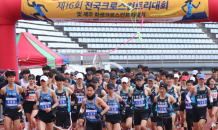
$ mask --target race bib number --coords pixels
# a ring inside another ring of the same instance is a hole
[[[96,117],[95,117],[97,114],[97,110],[90,110],[86,109],[86,117],[90,119],[96,119]]]
[[[29,94],[29,95],[26,99],[26,101],[35,101],[35,98],[36,94]]]
[[[148,104],[151,104],[151,100],[149,95],[147,99],[148,100]]]
[[[108,105],[110,109],[109,109],[108,113],[113,114],[118,114],[118,106],[116,105]]]
[[[17,106],[18,105],[17,102],[17,98],[6,98],[6,102],[7,106]]]
[[[204,99],[197,99],[197,106],[199,107],[203,107],[207,105],[207,98],[202,98]]]
[[[213,99],[217,99],[217,92],[211,92],[211,96],[212,94]]]
[[[39,108],[42,110],[46,110],[47,108],[51,108],[51,102],[42,102],[41,104],[40,102]]]
[[[145,102],[144,99],[134,99],[134,104],[136,107],[140,107],[145,106]]]
[[[78,103],[81,104],[84,98],[84,96],[77,96],[78,100]]]
[[[186,102],[186,109],[192,109],[192,105],[191,104]]]
[[[67,106],[66,98],[59,98],[58,101],[58,106],[60,107]]]
[[[168,109],[167,105],[158,105],[158,113],[167,113],[167,107]]]

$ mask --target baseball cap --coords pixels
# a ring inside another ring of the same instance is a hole
[[[137,75],[135,79],[138,80],[138,79],[143,80],[143,76],[141,75]]]
[[[186,76],[182,76],[181,80],[183,80],[187,81],[188,79],[188,77]]]
[[[198,79],[202,78],[205,79],[206,79],[206,76],[203,74],[199,74]]]
[[[74,72],[70,72],[71,75],[74,76]]]
[[[191,77],[190,80],[195,81],[195,77]]]
[[[80,72],[77,71],[75,71],[74,74],[76,75]]]
[[[164,87],[166,90],[167,92],[167,88],[168,84],[164,83],[161,82],[159,88]]]
[[[192,73],[194,75],[196,75],[198,72],[198,70],[193,70]]]
[[[117,75],[113,74],[110,75],[111,80],[113,78],[117,78]]]
[[[174,78],[179,78],[179,75],[178,74],[174,74]]]
[[[114,83],[110,82],[108,82],[107,87],[108,88],[115,88],[115,87]]]
[[[125,72],[127,71],[123,68],[118,71],[120,72]]]
[[[148,76],[148,80],[149,80],[153,81],[155,78],[155,76],[151,74],[149,75]]]
[[[99,80],[97,77],[96,77],[93,77],[91,82],[97,82],[98,84]]]
[[[110,78],[110,74],[109,73],[105,73],[103,77],[103,78],[107,77]]]
[[[93,72],[92,71],[88,71],[87,74],[88,75],[93,75]]]
[[[128,78],[127,77],[123,77],[121,80],[122,84],[123,82],[128,83]]]
[[[178,72],[180,70],[176,69],[173,69],[173,72]]]
[[[40,79],[40,81],[45,80],[43,81],[48,81],[48,77],[46,76],[41,76]]]
[[[72,72],[70,70],[66,70],[65,69],[64,74],[70,74]]]
[[[83,80],[83,74],[79,73],[76,75],[76,79],[82,78]]]

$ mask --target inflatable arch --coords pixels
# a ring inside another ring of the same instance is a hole
[[[162,23],[171,22],[206,22],[210,21],[214,22],[218,22],[218,16],[217,18],[218,8],[218,0],[135,0],[137,1],[129,0],[116,0],[108,2],[108,0],[94,0],[90,1],[86,0],[0,0],[0,49],[1,47],[0,56],[0,68],[3,69],[14,68],[12,69],[18,70],[18,65],[16,48],[15,31],[15,25],[18,19],[35,20],[40,20],[50,22],[100,22],[105,23],[109,22],[116,23],[131,23],[133,19],[140,23],[143,17],[143,22],[164,22]],[[140,13],[139,6],[142,8]]]

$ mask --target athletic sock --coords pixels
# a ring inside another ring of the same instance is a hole
[[[212,129],[214,126],[214,122],[212,122],[211,125]]]
[[[183,127],[185,125],[183,124],[180,126]]]
[[[184,127],[184,130],[187,130],[187,127]]]

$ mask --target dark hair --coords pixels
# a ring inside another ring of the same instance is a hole
[[[122,77],[132,78],[131,77],[131,75],[129,73],[125,73]]]
[[[61,69],[61,73],[64,73],[65,70]]]
[[[44,70],[50,70],[52,68],[49,66],[45,66],[41,69]]]
[[[105,69],[101,69],[102,72],[103,70],[105,74]]]
[[[151,70],[149,73],[154,75],[154,74]]]
[[[189,83],[191,83],[193,86],[193,81],[191,80],[187,80],[186,85]]]
[[[129,67],[127,67],[125,68],[126,72],[130,73],[131,72],[131,68]]]
[[[116,69],[111,69],[111,73],[113,71],[115,71],[116,75],[117,73]]]
[[[88,87],[86,88],[91,87],[95,90],[96,86],[92,84],[88,84],[87,86]]]
[[[86,69],[86,72],[88,72],[90,68],[88,66]]]
[[[22,73],[23,74],[30,74],[30,70],[28,69],[24,69]]]
[[[181,74],[184,76],[189,76],[189,73],[186,71],[185,71]]]
[[[139,64],[137,67],[139,70],[139,68],[143,68],[143,65]]]
[[[211,71],[217,71],[218,69],[216,68],[212,68]]]
[[[163,70],[165,71],[162,71],[161,76],[163,75],[167,76],[168,75],[168,71],[167,70]]]
[[[53,78],[53,73],[49,72],[45,72],[47,73],[42,74],[48,77]]]
[[[105,70],[105,73],[110,73],[109,70]]]
[[[48,71],[54,73],[52,74],[57,74],[57,70],[55,69],[51,69]]]
[[[174,75],[172,74],[167,74],[166,77],[167,78],[173,79],[174,77]]]
[[[96,68],[95,67],[91,67],[88,69],[94,73],[96,72]]]
[[[143,66],[142,69],[142,71],[149,71],[149,70],[148,66]]]
[[[70,84],[70,78],[65,78],[65,82],[67,80]]]
[[[212,78],[215,82],[216,81],[215,78],[211,77],[207,80],[207,84],[205,85],[210,86],[210,82],[209,84],[210,80],[212,80]]]
[[[98,73],[102,75],[103,75],[101,70],[97,70],[95,73],[95,74]]]
[[[163,70],[164,72],[164,68],[160,68],[159,71],[161,74]]]
[[[35,79],[35,75],[31,74],[27,77],[30,78],[31,78],[31,77]]]
[[[16,76],[16,72],[12,69],[13,70],[7,70],[5,74],[6,77],[12,76]]]
[[[137,73],[136,76],[141,75],[145,77],[145,73],[141,72],[139,73]]]
[[[65,77],[62,75],[59,74],[55,76],[55,80],[58,81],[65,81]]]

